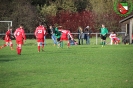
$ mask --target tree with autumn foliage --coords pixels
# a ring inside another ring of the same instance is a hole
[[[119,23],[118,23],[123,17],[120,16],[115,13],[113,7],[115,0],[0,0],[0,20],[12,20],[13,22],[13,27],[16,28],[18,24],[22,23],[26,26],[25,27],[26,32],[33,32],[35,28],[38,21],[42,21],[47,23],[48,24],[52,24],[61,25],[66,29],[70,29],[72,33],[73,32],[77,32],[77,30],[78,26],[85,27],[88,25],[90,26],[93,32],[98,32],[99,28],[100,28],[102,23],[104,23],[109,29],[111,31],[113,30],[120,31]],[[4,30],[1,27],[0,26],[0,31]]]

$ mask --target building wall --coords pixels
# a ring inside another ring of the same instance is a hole
[[[124,21],[123,23],[121,23],[121,32],[126,32],[126,34],[122,34],[122,41],[125,38],[125,36],[128,36],[129,37],[129,42],[132,43],[132,34],[133,34],[133,18],[130,19],[126,21]],[[129,36],[128,35],[129,35]]]
[[[130,43],[132,43],[132,39],[133,31],[133,18],[131,19],[130,20]]]
[[[122,39],[123,41],[126,35],[127,37],[127,23],[128,25],[130,21],[128,21],[130,20],[126,21],[122,23],[121,24],[121,32],[126,32],[126,34],[122,34]]]

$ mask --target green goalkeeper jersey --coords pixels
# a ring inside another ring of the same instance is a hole
[[[55,34],[56,38],[60,38],[61,36],[61,32],[57,29],[59,28],[55,28]]]
[[[103,35],[103,36],[107,34],[108,33],[108,29],[106,28],[101,28],[101,35]]]

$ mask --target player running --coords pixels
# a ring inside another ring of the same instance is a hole
[[[24,31],[22,23],[19,27],[19,28],[16,29],[14,33],[15,39],[16,37],[17,48],[16,48],[18,56],[19,55],[21,55],[22,48],[23,42],[24,41],[25,43],[26,39],[25,32]]]
[[[42,45],[42,51],[44,51],[44,40],[45,42],[44,37],[46,34],[46,29],[41,22],[40,22],[38,27],[36,29],[34,34],[35,34],[37,40],[38,52],[40,52],[40,45]]]
[[[13,44],[11,38],[12,36],[13,38],[12,33],[12,28],[11,26],[5,34],[5,44],[2,46],[0,46],[0,50],[1,49],[9,45],[10,45],[10,49],[13,50],[15,50],[13,48]]]

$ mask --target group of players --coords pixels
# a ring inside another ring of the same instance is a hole
[[[70,41],[68,40],[74,40],[69,30],[65,30],[60,26],[56,27],[54,29],[54,34],[57,40],[57,46],[59,47],[63,47],[63,41],[67,41],[67,48],[71,47],[70,46]],[[43,22],[39,22],[39,26],[36,28],[34,33],[37,40],[37,44],[38,52],[40,52],[40,48],[42,47],[42,51],[44,51],[44,43],[45,39],[44,35],[45,37],[47,33],[46,31],[46,27],[41,23]],[[17,46],[16,49],[18,55],[21,55],[22,47],[22,46],[26,40],[26,36],[23,28],[23,25],[19,25],[19,28],[16,29],[12,37],[15,37]],[[2,46],[0,46],[0,50],[1,49],[9,45],[10,43],[10,46],[11,50],[15,50],[13,48],[13,44],[11,40],[11,34],[12,28],[11,26],[5,34],[5,44]],[[108,29],[106,28],[104,24],[102,24],[101,33],[100,32],[101,36],[101,38],[102,48],[106,43],[106,38],[108,33]]]
[[[17,46],[16,49],[18,55],[21,55],[22,47],[22,46],[26,40],[26,36],[23,28],[23,25],[22,24],[18,26],[20,27],[16,29],[13,35],[15,36],[12,36],[12,28],[11,26],[5,34],[5,44],[1,46],[0,45],[0,49],[1,49],[9,45],[10,45],[11,50],[15,50],[13,48],[13,44],[11,38],[11,37],[15,37]],[[55,35],[57,39],[58,47],[62,47],[63,45],[63,41],[67,41],[67,46],[69,49],[70,45],[69,39],[73,40],[73,38],[69,30],[65,30],[60,27],[57,27],[53,30],[55,31],[54,35]],[[42,47],[42,51],[44,51],[44,40],[45,42],[44,35],[45,37],[47,33],[46,31],[46,27],[43,27],[45,26],[41,23],[43,22],[39,22],[39,26],[36,28],[34,33],[37,40],[37,44],[38,52],[40,52],[41,45]]]

